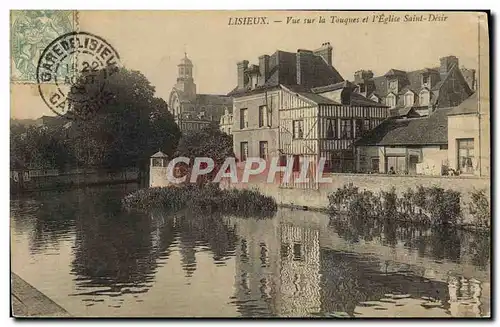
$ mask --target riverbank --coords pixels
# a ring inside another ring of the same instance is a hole
[[[11,194],[29,193],[35,191],[44,191],[58,189],[69,189],[99,185],[107,185],[127,183],[138,183],[141,179],[141,175],[137,169],[128,169],[116,171],[101,169],[75,169],[70,171],[60,172],[56,170],[52,171],[31,170],[17,171],[11,171],[10,188]]]
[[[11,315],[16,318],[27,318],[44,317],[48,318],[53,317],[70,317],[71,315],[64,309],[24,280],[14,273],[11,273],[11,296],[12,302],[11,311]]]
[[[330,204],[329,196],[333,193],[347,185],[351,184],[357,187],[360,192],[372,192],[375,196],[385,192],[394,192],[398,202],[407,202],[408,190],[412,189],[415,193],[419,187],[436,190],[441,189],[447,193],[459,194],[458,207],[453,207],[455,211],[460,211],[460,218],[454,223],[454,227],[471,231],[490,232],[491,211],[490,206],[490,179],[480,178],[414,177],[408,177],[406,181],[403,177],[338,174],[332,177],[334,183],[318,185],[318,189],[293,187],[285,187],[276,183],[267,183],[263,181],[256,181],[249,183],[230,183],[224,180],[221,184],[222,189],[252,189],[274,199],[279,206],[312,211],[328,212]],[[403,222],[408,218],[401,217],[397,219]],[[479,212],[471,213],[471,206]],[[410,207],[416,208],[415,203],[411,203]],[[438,198],[433,201],[439,204]],[[479,192],[483,194],[478,197]],[[435,194],[427,194],[431,196]],[[436,194],[439,196],[444,194]],[[448,210],[440,210],[446,212]]]

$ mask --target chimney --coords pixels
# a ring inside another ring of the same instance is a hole
[[[311,59],[314,54],[313,51],[300,49],[298,51],[297,49],[296,60],[296,69],[297,73],[296,76],[297,78],[296,83],[300,85],[306,85],[308,81],[307,71],[310,71],[309,67],[311,64]]]
[[[453,56],[448,56],[440,58],[440,66],[439,70],[440,74],[447,74],[454,65],[456,65],[458,68],[459,61],[457,57]]]
[[[368,80],[373,78],[373,72],[370,70],[359,70],[354,73],[354,82],[357,83],[365,82]]]
[[[249,61],[246,60],[239,62],[237,64],[238,89],[243,89],[245,86],[247,81],[245,80],[247,79],[245,73],[248,67]]]
[[[269,71],[269,59],[270,59],[269,55],[263,55],[259,57],[259,69],[260,77],[259,75],[258,85],[260,86],[264,85],[268,77]]]
[[[327,43],[323,43],[320,48],[316,49],[314,52],[314,54],[322,57],[328,65],[332,66],[332,55],[333,49],[329,42],[325,42]]]

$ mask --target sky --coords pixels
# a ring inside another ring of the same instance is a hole
[[[193,73],[198,93],[226,94],[237,85],[236,63],[244,59],[257,64],[259,55],[275,53],[276,49],[293,52],[302,49],[314,50],[329,41],[333,48],[333,65],[346,80],[353,80],[354,72],[361,69],[370,69],[378,76],[392,69],[411,70],[438,66],[440,57],[454,55],[459,58],[460,66],[478,69],[478,18],[476,13],[446,13],[447,21],[402,22],[407,14],[428,17],[428,13],[394,12],[392,18],[399,18],[401,22],[373,23],[373,17],[381,12],[336,12],[236,11],[80,11],[78,17],[79,29],[98,35],[108,41],[119,54],[123,65],[130,69],[138,70],[144,74],[156,88],[156,95],[168,101],[169,92],[176,81],[178,64],[186,51],[194,66]],[[34,85],[11,85],[11,118],[33,118],[53,114],[41,100]],[[228,25],[230,17],[267,17],[270,23],[266,25]],[[368,23],[330,23],[331,15],[344,19],[369,17]],[[300,24],[286,24],[287,16],[301,19]],[[303,23],[305,18],[316,19],[311,25]],[[317,23],[319,16],[325,17],[326,22],[322,24]],[[482,43],[487,38],[483,34]],[[385,11],[386,17],[392,14]],[[282,23],[273,23],[279,19]]]

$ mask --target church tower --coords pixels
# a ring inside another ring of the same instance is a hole
[[[196,85],[194,82],[192,74],[193,70],[193,65],[191,61],[187,56],[186,52],[184,57],[178,65],[178,73],[177,82],[175,85],[175,89],[182,91],[187,98],[191,100],[195,100],[196,96]]]

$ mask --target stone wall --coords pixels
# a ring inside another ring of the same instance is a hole
[[[19,192],[62,188],[67,187],[76,187],[88,185],[105,184],[132,182],[138,182],[140,177],[138,169],[126,169],[119,171],[111,171],[96,169],[75,169],[63,172],[53,171],[49,174],[30,174],[30,170],[16,171],[11,171],[10,186],[11,184],[11,192]]]

